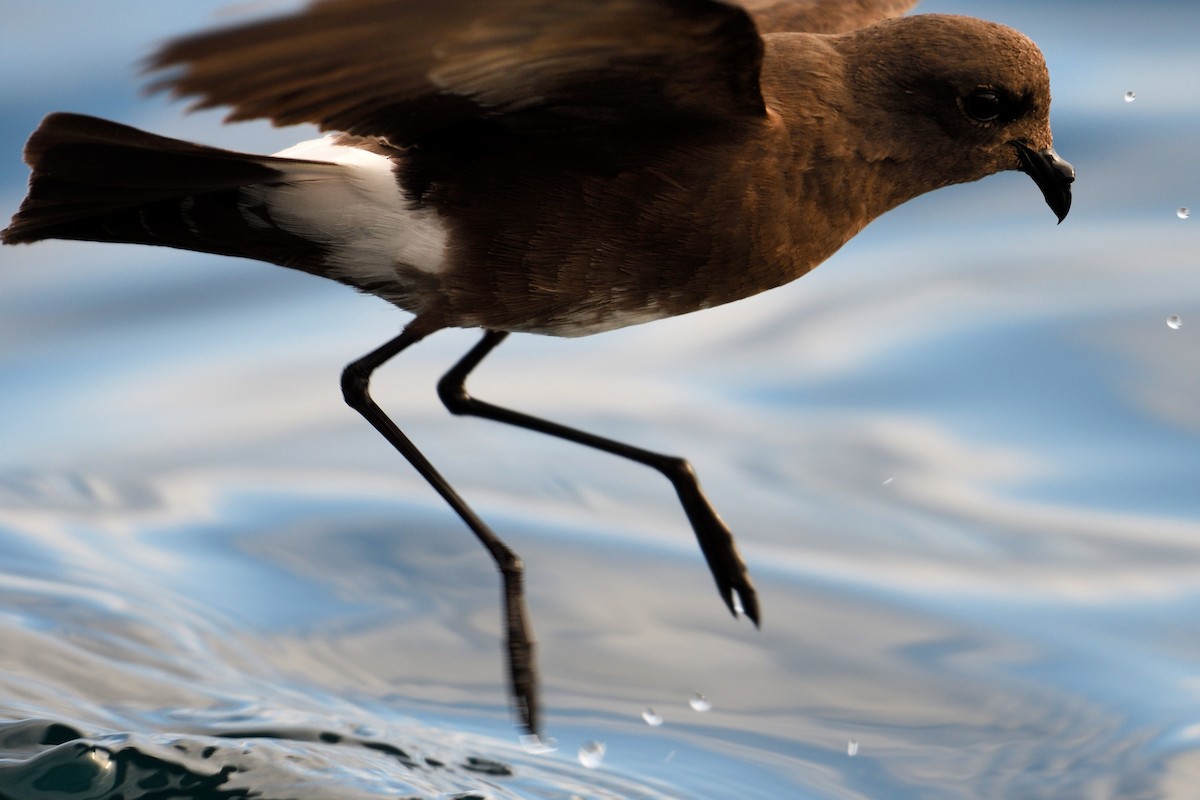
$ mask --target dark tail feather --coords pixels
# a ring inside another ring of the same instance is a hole
[[[24,159],[32,170],[28,195],[0,238],[5,244],[28,243],[50,238],[160,245],[203,252],[248,257],[303,269],[319,257],[317,244],[277,229],[267,219],[250,226],[241,187],[284,182],[285,174],[280,167],[295,161],[243,154],[167,138],[94,117],[57,112],[45,118],[26,144]]]

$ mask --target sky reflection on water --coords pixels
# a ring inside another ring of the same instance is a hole
[[[473,540],[390,449],[340,399],[340,367],[393,334],[404,318],[382,303],[277,267],[143,248],[54,243],[0,252],[0,718],[52,718],[100,734],[207,736],[242,723],[375,730],[380,738],[444,753],[489,747],[520,767],[518,778],[493,786],[494,797],[551,797],[568,785],[595,797],[828,798],[1190,798],[1200,770],[1200,602],[1200,230],[1174,210],[1199,204],[1194,132],[1200,120],[1195,4],[938,2],[921,9],[974,14],[1015,25],[1044,47],[1054,79],[1056,148],[1080,170],[1072,216],[1057,228],[1028,179],[1011,174],[921,197],[874,224],[827,265],[787,288],[706,313],[572,342],[516,336],[473,380],[480,396],[693,459],[716,506],[735,528],[764,598],[764,630],[731,621],[719,602],[667,484],[603,455],[443,412],[432,386],[475,337],[468,331],[439,334],[379,374],[375,395],[526,560],[556,754],[534,758],[515,747],[500,680],[496,576]],[[269,153],[307,135],[250,124],[221,128],[218,114],[185,115],[161,97],[142,99],[133,66],[159,38],[209,25],[217,1],[176,8],[133,1],[82,4],[4,2],[0,193],[5,214],[19,203],[27,173],[15,158],[26,135],[48,110],[86,111],[189,139]],[[467,773],[425,783],[347,750],[330,796],[381,796],[471,788]],[[258,751],[281,766],[320,751],[299,742]],[[588,772],[573,755],[590,738],[607,743],[603,766]],[[714,702],[704,715],[686,705],[695,690]],[[653,729],[639,715],[650,704],[666,721]]]

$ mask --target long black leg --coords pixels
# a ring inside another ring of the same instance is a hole
[[[341,385],[346,402],[375,427],[416,469],[456,512],[490,553],[501,573],[503,581],[505,631],[511,692],[518,713],[524,726],[530,733],[537,734],[539,727],[539,707],[537,693],[537,672],[534,657],[534,645],[524,598],[522,562],[471,509],[443,477],[369,396],[370,375],[381,365],[431,332],[419,326],[419,317],[399,335],[346,367],[342,374]]]
[[[642,449],[478,400],[468,394],[464,383],[471,371],[508,336],[506,332],[486,331],[482,339],[439,381],[438,392],[443,402],[453,414],[476,416],[543,433],[611,453],[651,467],[665,476],[673,485],[691,524],[722,598],[734,616],[740,610],[758,626],[760,618],[757,597],[745,564],[738,551],[732,534],[704,495],[693,467],[684,459]]]

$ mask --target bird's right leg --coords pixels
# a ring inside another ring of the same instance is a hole
[[[700,486],[695,470],[686,459],[647,450],[482,401],[469,394],[465,386],[468,375],[508,336],[506,332],[487,330],[483,337],[439,382],[438,391],[443,402],[453,414],[477,416],[545,434],[619,456],[653,468],[670,481],[689,520],[723,601],[735,616],[742,612],[759,626],[760,611],[756,592],[730,530],[711,505]]]

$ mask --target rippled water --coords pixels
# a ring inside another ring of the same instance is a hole
[[[573,342],[516,336],[483,367],[472,386],[480,396],[693,459],[716,505],[736,530],[765,604],[762,632],[724,612],[668,485],[634,465],[482,421],[449,418],[432,391],[437,376],[475,340],[469,332],[441,333],[379,374],[375,395],[526,560],[553,753],[524,751],[506,709],[500,656],[497,582],[485,553],[411,471],[341,400],[336,378],[343,364],[391,336],[404,319],[390,307],[332,284],[265,265],[143,248],[54,243],[0,251],[0,798],[977,798],[1193,798],[1200,767],[1200,222],[1177,211],[1200,204],[1195,134],[1200,115],[1197,5],[938,1],[921,8],[986,16],[1022,28],[1044,47],[1054,76],[1056,148],[1080,170],[1073,213],[1059,228],[1026,177],[1010,174],[924,197],[881,219],[820,270],[788,287],[724,309]],[[183,115],[163,98],[140,98],[135,64],[158,39],[211,24],[220,2],[8,2],[0,35],[0,209],[15,209],[27,174],[16,158],[25,136],[48,110],[91,112],[175,136],[269,152],[307,134]]]

